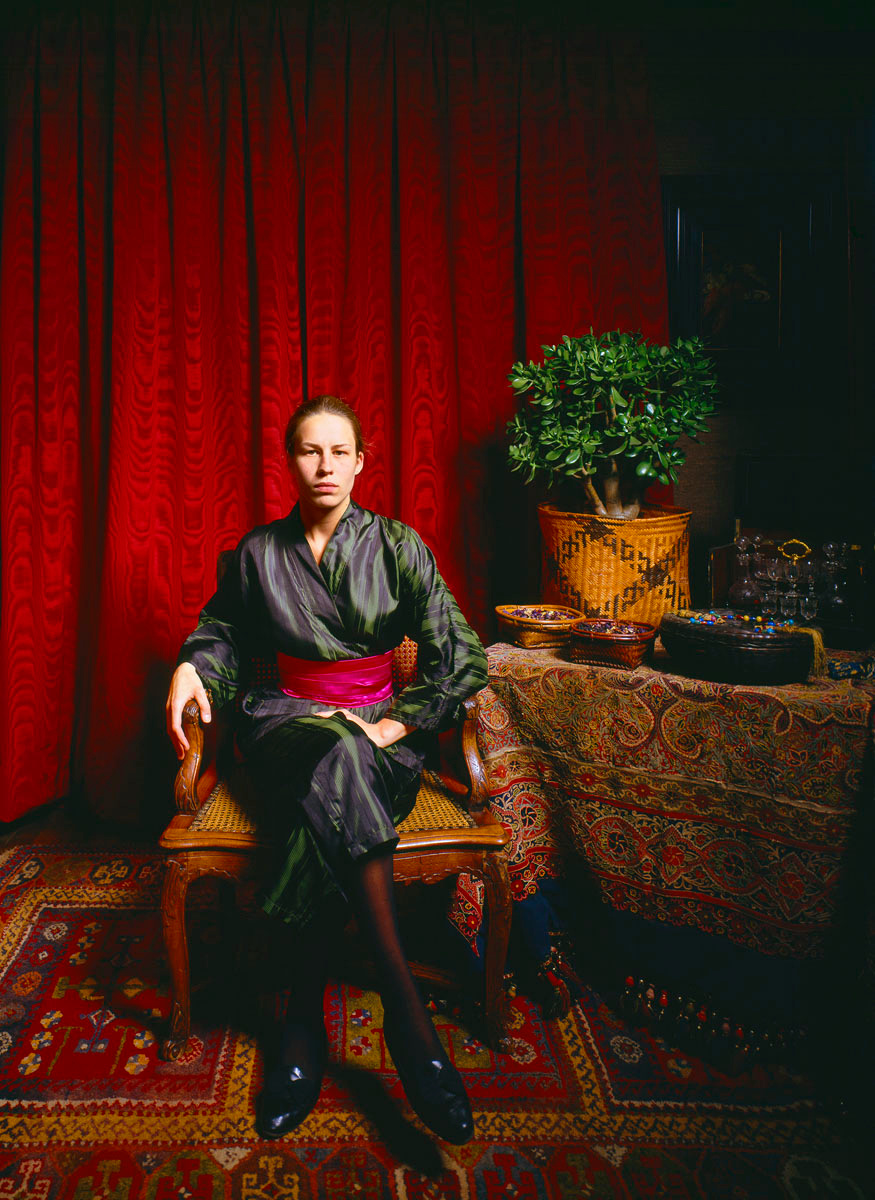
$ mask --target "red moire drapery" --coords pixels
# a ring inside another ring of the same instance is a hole
[[[621,327],[665,334],[664,270],[657,174],[640,63],[635,52],[535,4],[342,2],[44,7],[4,34],[0,369],[2,396],[2,770],[0,818],[7,820],[72,791],[106,817],[164,816],[173,759],[163,740],[163,698],[175,653],[213,584],[216,555],[254,524],[283,514],[291,504],[280,441],[289,410],[306,394],[337,391],[358,407],[373,447],[356,495],[363,504],[405,519],[423,533],[472,622],[487,636],[492,603],[521,597],[493,594],[496,578],[513,578],[514,539],[504,528],[508,490],[502,431],[514,403],[505,378],[511,363],[570,332]]]

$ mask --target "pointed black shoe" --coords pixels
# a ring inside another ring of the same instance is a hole
[[[327,1040],[324,1039],[315,1056],[316,1068],[309,1076],[298,1066],[287,1066],[281,1063],[276,1064],[267,1071],[263,1089],[256,1103],[255,1129],[260,1137],[267,1140],[278,1139],[301,1124],[316,1104],[320,1094],[327,1057]]]
[[[255,1129],[260,1138],[268,1140],[278,1139],[301,1124],[315,1105],[321,1090],[321,1076],[317,1081],[303,1074],[301,1068],[278,1065],[270,1070],[265,1081],[265,1086],[256,1103]]]
[[[474,1136],[474,1126],[470,1103],[460,1074],[440,1049],[439,1057],[427,1058],[423,1055],[417,1062],[408,1051],[393,1047],[391,1039],[384,1029],[388,1047],[411,1106],[423,1123],[442,1139],[456,1145],[464,1144]]]

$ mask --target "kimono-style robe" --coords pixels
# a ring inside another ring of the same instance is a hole
[[[430,736],[453,720],[462,701],[487,683],[485,653],[437,570],[433,556],[412,528],[370,512],[350,501],[318,565],[307,542],[297,507],[285,518],[253,530],[242,539],[214,597],[206,604],[178,659],[192,663],[219,707],[236,696],[251,657],[273,659],[278,652],[302,659],[330,661],[368,657],[395,648],[407,634],[418,646],[417,682],[379,704],[350,710],[372,723],[387,715],[416,729],[386,749],[375,746],[360,728],[339,714],[328,719],[311,715],[335,706],[285,695],[276,685],[250,686],[240,700],[237,739],[259,791],[271,799],[268,820],[281,848],[276,877],[263,898],[264,908],[287,921],[304,926],[334,891],[344,892],[343,876],[351,861],[372,849],[397,841],[395,824],[411,810]]]

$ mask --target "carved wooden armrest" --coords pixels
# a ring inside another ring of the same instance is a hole
[[[463,703],[464,717],[461,732],[461,750],[471,782],[471,794],[468,807],[472,814],[488,811],[489,805],[485,771],[477,744],[476,731],[479,703],[478,695],[466,699]]]
[[[174,784],[174,797],[177,810],[182,813],[197,813],[199,806],[197,788],[204,748],[204,731],[197,702],[192,699],[184,707],[181,720],[182,728],[189,743],[189,747],[180,764]]]

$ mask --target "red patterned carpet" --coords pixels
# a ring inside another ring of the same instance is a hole
[[[477,1138],[461,1149],[434,1143],[412,1117],[384,1047],[378,998],[349,984],[332,986],[329,997],[332,1069],[317,1107],[301,1128],[278,1144],[260,1142],[252,1129],[252,1101],[260,1086],[261,1057],[256,1029],[234,1002],[232,982],[252,987],[259,946],[227,970],[232,958],[209,892],[196,899],[191,923],[194,978],[205,984],[195,993],[195,1037],[186,1058],[172,1065],[158,1060],[157,1047],[168,1006],[158,915],[160,860],[142,849],[84,850],[80,842],[35,841],[6,847],[0,862],[0,1197],[133,1200],[137,1197],[357,1200],[570,1200],[577,1197],[862,1197],[867,1193],[842,1155],[833,1129],[803,1079],[761,1069],[732,1080],[642,1033],[629,1030],[589,991],[560,1022],[545,1022],[525,998],[514,999],[512,1053],[497,1057],[450,1019],[438,1020],[441,1034],[466,1080],[475,1110]]]

